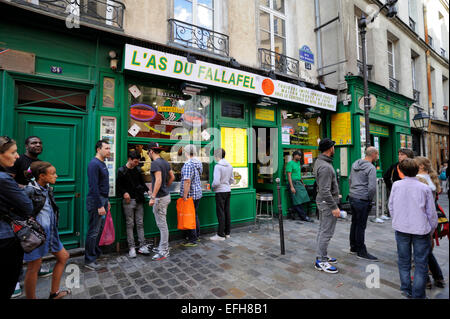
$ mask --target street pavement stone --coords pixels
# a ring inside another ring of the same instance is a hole
[[[232,237],[222,242],[215,242],[208,240],[209,234],[204,234],[197,247],[181,247],[181,241],[170,241],[171,257],[161,261],[152,261],[151,257],[139,255],[135,258],[129,258],[126,250],[103,255],[97,262],[105,267],[97,272],[84,268],[84,256],[71,257],[67,263],[79,266],[79,287],[72,288],[72,295],[65,298],[80,299],[218,299],[311,299],[404,299],[399,290],[400,285],[397,264],[397,253],[394,233],[390,220],[380,224],[368,222],[366,233],[366,244],[369,252],[379,258],[379,262],[373,263],[358,259],[355,255],[349,255],[349,238],[350,218],[338,220],[335,233],[329,245],[329,255],[338,259],[338,274],[328,274],[314,269],[318,222],[300,224],[296,221],[284,220],[285,246],[285,255],[281,255],[278,222],[274,223],[274,229],[262,227],[258,230],[252,225],[232,228]],[[429,299],[449,299],[448,281],[449,265],[449,241],[444,237],[433,251],[440,265],[446,281],[446,287],[442,289],[434,287],[426,292]],[[37,298],[48,298],[52,277],[38,279],[37,290]],[[379,273],[379,288],[368,288],[366,281],[372,270],[375,266]],[[64,273],[61,282],[61,287],[71,283],[68,276],[72,273]],[[448,203],[445,196],[441,196],[440,203],[448,214]],[[53,267],[54,260],[44,262]]]

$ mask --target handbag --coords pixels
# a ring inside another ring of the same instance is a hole
[[[14,233],[20,242],[22,248],[25,253],[30,253],[30,252],[44,244],[46,240],[46,234],[44,229],[34,218],[30,218],[23,220],[14,219],[7,215],[3,215],[2,219],[9,223],[12,227]]]
[[[99,246],[105,246],[113,244],[115,240],[115,232],[113,220],[109,209],[106,216],[106,218],[105,223],[101,237],[99,242]]]
[[[188,198],[186,201],[182,198],[178,198],[176,207],[177,209],[177,219],[178,223],[177,228],[181,230],[191,230],[196,229],[195,206],[192,198]]]
[[[445,181],[447,179],[446,172],[444,169],[439,176],[439,179]]]

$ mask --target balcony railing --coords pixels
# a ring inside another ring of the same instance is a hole
[[[274,70],[274,71],[282,74],[291,75],[299,77],[299,60],[295,59],[279,53],[262,48],[259,48],[259,59],[261,67],[265,70]]]
[[[170,31],[169,34],[169,41],[172,43],[181,45],[185,47],[190,47],[194,49],[227,57],[229,56],[229,36],[224,34],[195,25],[174,19],[168,19]]]
[[[69,21],[73,24],[76,18],[77,18],[81,21],[98,25],[116,28],[123,29],[123,23],[125,6],[122,2],[114,0],[30,0],[11,0],[12,2],[62,16],[72,20]]]
[[[363,76],[363,65],[362,61],[357,60],[358,71],[358,75]],[[367,72],[368,80],[371,80],[372,76],[371,77],[371,73],[373,66],[371,65],[367,65]]]
[[[399,91],[399,81],[391,77],[389,77],[389,89],[393,91],[398,93]]]
[[[413,95],[414,101],[418,104],[420,104],[420,91],[413,89]]]

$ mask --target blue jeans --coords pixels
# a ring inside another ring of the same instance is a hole
[[[426,297],[425,293],[426,281],[428,274],[428,265],[429,255],[431,248],[430,234],[422,235],[417,235],[404,233],[396,231],[395,235],[397,243],[398,259],[398,265],[402,291],[416,299],[423,299]],[[415,268],[413,284],[411,282],[411,262],[412,250],[413,248]]]
[[[98,214],[98,209],[89,210],[89,226],[86,238],[85,247],[85,263],[88,264],[96,261],[96,260],[101,254],[101,249],[99,248],[99,244],[105,223],[105,219],[106,215],[102,216]],[[101,199],[106,211],[108,211],[108,198],[101,198]]]
[[[350,231],[350,250],[360,253],[366,253],[365,238],[365,229],[366,229],[369,212],[371,211],[371,202],[362,200],[355,198],[350,197],[349,199],[351,208],[352,218],[351,226]]]
[[[198,213],[198,208],[200,200],[201,199],[196,199],[198,200],[193,200],[195,209],[196,223],[196,229],[191,230],[187,230],[186,232],[188,236],[188,241],[192,243],[195,243],[200,235],[200,227]]]

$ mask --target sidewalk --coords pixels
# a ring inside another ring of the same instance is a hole
[[[328,274],[315,270],[313,266],[315,255],[315,240],[319,222],[301,224],[297,221],[285,220],[284,224],[286,255],[280,255],[280,242],[278,228],[278,220],[274,219],[274,230],[263,225],[260,230],[256,230],[251,226],[232,229],[231,238],[223,242],[214,242],[207,239],[214,234],[202,234],[201,241],[197,247],[187,248],[180,246],[181,241],[170,242],[171,255],[168,259],[157,262],[148,257],[139,255],[134,259],[130,259],[127,252],[109,254],[101,258],[98,262],[106,268],[97,272],[84,269],[82,256],[70,259],[67,265],[74,264],[80,267],[80,287],[72,289],[73,293],[69,298],[80,299],[103,298],[120,299],[124,298],[177,299],[221,298],[234,299],[272,298],[369,299],[404,299],[399,290],[399,279],[394,234],[390,221],[380,224],[368,222],[366,233],[366,243],[369,252],[379,258],[380,262],[371,264],[379,268],[380,280],[380,288],[367,288],[366,279],[372,272],[365,272],[369,262],[361,260],[348,253],[349,247],[348,237],[350,228],[350,215],[347,220],[339,219],[334,236],[329,247],[329,254],[338,259],[339,274]],[[430,299],[449,299],[448,281],[449,267],[449,240],[444,238],[434,252],[445,276],[446,287],[441,289],[434,287],[426,292]],[[38,279],[38,298],[48,298],[51,278]],[[448,217],[449,207],[446,193],[440,201]],[[61,286],[65,285],[66,277],[71,273],[64,273]]]

